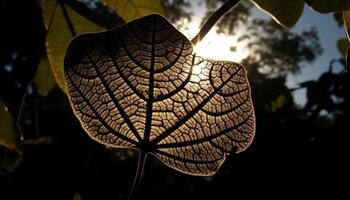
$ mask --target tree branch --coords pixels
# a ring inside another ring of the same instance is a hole
[[[199,32],[191,41],[194,45],[198,44],[205,36],[216,23],[216,22],[232,8],[239,3],[240,0],[229,0],[223,4],[218,10],[213,13],[201,28]]]

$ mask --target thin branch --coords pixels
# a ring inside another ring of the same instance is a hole
[[[216,23],[216,22],[232,8],[239,3],[240,0],[229,0],[223,4],[220,8],[213,13],[201,28],[199,32],[191,41],[194,45],[198,44],[205,36]]]

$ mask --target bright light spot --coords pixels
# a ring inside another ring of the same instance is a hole
[[[198,75],[202,72],[202,68],[201,65],[194,65],[192,69],[192,74],[194,75]]]
[[[199,44],[195,46],[194,52],[199,56],[206,58],[217,60],[230,61],[240,62],[249,55],[249,52],[245,46],[244,42],[237,42],[237,37],[232,35],[228,36],[224,34],[218,34],[216,31],[216,27],[213,27],[207,35],[203,39]],[[185,27],[180,30],[190,39],[194,37],[199,31],[199,23],[200,19],[194,19]],[[236,35],[240,35],[238,32]]]

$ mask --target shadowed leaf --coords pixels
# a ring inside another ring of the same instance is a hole
[[[346,0],[305,0],[306,3],[315,10],[321,13],[337,12],[342,11],[349,10],[350,8],[350,1]]]
[[[348,45],[349,47],[349,42],[347,38],[342,38],[344,39],[339,39],[337,42],[337,47],[339,51],[345,59],[347,53]]]
[[[283,107],[284,104],[287,103],[287,99],[286,98],[284,95],[281,95],[279,96],[274,100],[271,102],[271,111],[274,112],[275,112],[282,107]]]
[[[15,129],[13,125],[13,121],[12,116],[5,105],[1,100],[0,103],[0,145],[1,145],[9,149],[16,151],[20,154],[21,154],[20,150],[18,149],[16,145],[18,137]]]
[[[291,27],[295,25],[301,16],[303,11],[304,5],[304,0],[295,0],[291,1],[281,0],[251,0],[258,8],[264,11],[270,15],[276,22],[285,27]]]
[[[73,197],[73,200],[82,200],[81,195],[79,193],[75,193]]]
[[[53,73],[55,79],[60,88],[67,94],[67,87],[64,80],[63,67],[64,53],[69,41],[73,38],[73,34],[69,28],[69,25],[67,21],[64,16],[64,11],[63,13],[62,6],[55,0],[45,0],[43,8],[43,14],[46,26],[48,30],[46,41],[47,52],[51,69]],[[102,28],[89,21],[85,18],[73,10],[68,6],[64,6],[64,7],[74,29],[77,34],[85,32],[91,32],[102,31]]]
[[[114,9],[117,13],[120,16],[127,22],[134,19],[145,16],[146,15],[155,13],[159,14],[164,15],[164,12],[163,7],[160,0],[100,0],[109,7]]]
[[[189,40],[178,31],[165,19],[159,15],[149,15],[112,30],[100,33],[80,35],[71,42],[67,50],[65,60],[65,77],[67,82],[70,102],[74,112],[86,132],[95,140],[105,145],[114,147],[139,149],[144,153],[152,153],[167,165],[184,173],[195,175],[213,175],[224,161],[227,154],[245,150],[251,144],[255,131],[255,118],[250,93],[250,88],[244,67],[234,62],[207,60],[193,55],[193,46]]]
[[[56,83],[53,76],[52,72],[49,65],[47,57],[45,55],[40,61],[35,77],[34,81],[38,92],[42,95],[44,96],[48,94],[55,85]]]

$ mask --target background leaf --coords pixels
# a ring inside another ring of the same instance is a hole
[[[342,38],[344,39],[339,39],[337,42],[337,47],[339,51],[345,59],[347,52],[347,50],[349,46],[349,40],[346,38]]]
[[[348,0],[305,0],[306,3],[315,10],[321,13],[337,12],[342,11],[349,10],[350,8],[350,1]]]
[[[11,114],[8,110],[4,103],[1,100],[0,103],[0,145],[1,145],[9,149],[17,151],[19,154],[20,152],[16,145],[18,137],[17,138],[17,133],[13,125],[13,119]]]
[[[109,7],[114,9],[117,13],[120,16],[127,22],[136,18],[142,17],[149,14],[155,13],[159,14],[164,15],[164,12],[163,7],[161,3],[161,0],[100,0]]]
[[[48,31],[46,40],[47,52],[51,69],[53,73],[55,79],[60,88],[67,94],[67,87],[64,80],[63,69],[63,62],[65,50],[69,42],[73,37],[63,13],[61,6],[56,1],[52,0],[45,0],[43,8],[43,13],[45,21]],[[102,31],[103,29],[92,22],[88,20],[73,10],[68,6],[65,5],[66,10],[69,17],[75,30],[76,34],[87,32],[93,32]],[[47,78],[49,75],[46,75]]]
[[[49,91],[54,87],[56,83],[49,65],[48,59],[45,55],[40,61],[35,77],[34,81],[38,92],[42,95],[44,96],[48,94]]]
[[[79,193],[75,193],[73,197],[73,200],[82,200],[81,195]]]
[[[276,22],[285,27],[291,27],[295,25],[302,14],[304,6],[304,1],[302,0],[291,0],[293,1],[287,0],[251,0],[257,7],[271,16]]]

